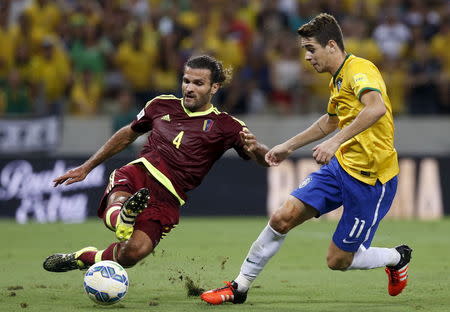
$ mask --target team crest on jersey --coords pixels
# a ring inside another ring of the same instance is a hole
[[[164,115],[162,118],[161,116],[161,120],[163,120],[169,122],[170,122],[170,116],[171,115],[168,114]]]
[[[337,90],[340,91],[342,85],[342,81],[343,81],[341,77],[339,78],[338,78],[336,82]]]
[[[210,131],[213,125],[214,121],[210,119],[206,119],[205,121],[204,119],[203,130],[203,131],[207,132]]]
[[[309,176],[304,180],[303,181],[299,186],[299,188],[303,188],[304,187],[312,181],[312,177]]]

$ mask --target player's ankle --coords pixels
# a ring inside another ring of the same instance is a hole
[[[249,288],[250,288],[253,281],[253,280],[248,279],[247,277],[241,274],[239,274],[234,280],[234,282],[236,282],[238,286],[237,289],[238,292],[243,292],[243,293],[247,292]]]
[[[90,266],[94,264],[95,262],[95,257],[97,253],[97,251],[88,251],[84,252],[76,258],[80,261],[84,264],[82,265]]]
[[[392,254],[391,263],[387,264],[387,266],[396,266],[401,260],[401,254],[397,251],[395,247],[390,249],[392,250]]]

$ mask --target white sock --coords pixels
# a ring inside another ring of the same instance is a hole
[[[239,274],[237,278],[234,279],[238,286],[237,290],[240,292],[246,292],[250,287],[253,281],[254,280],[250,280],[243,275],[241,274]]]
[[[400,260],[400,255],[395,248],[385,248],[371,247],[367,249],[361,245],[358,250],[354,255],[353,261],[348,270],[359,269],[370,269],[387,266],[393,266],[397,264]]]
[[[256,278],[273,255],[275,255],[281,246],[287,234],[281,234],[276,231],[267,225],[260,234],[249,250],[248,254],[241,267],[240,275],[233,281],[236,281],[238,285],[238,291],[244,292],[247,291],[251,284]]]

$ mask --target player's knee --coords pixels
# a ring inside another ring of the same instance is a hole
[[[140,245],[136,243],[131,241],[127,241],[124,245],[119,251],[118,256],[118,262],[122,265],[126,267],[131,267],[138,263],[141,260],[147,256],[153,250],[152,246]]]
[[[327,263],[328,267],[332,270],[338,270],[345,271],[351,264],[351,260],[346,257],[340,257],[332,256],[328,256],[327,259]]]
[[[135,265],[147,255],[143,253],[138,250],[125,250],[127,251],[120,252],[118,256],[118,262],[125,267],[131,267]]]
[[[301,207],[299,207],[300,202],[297,200],[293,201],[288,199],[279,209],[274,212],[270,219],[269,225],[276,231],[282,234],[285,234],[291,230],[291,229],[307,220],[305,217],[304,219]]]
[[[272,228],[279,233],[284,234],[285,234],[292,228],[287,218],[284,217],[282,213],[278,210],[271,216],[270,221],[269,223]]]

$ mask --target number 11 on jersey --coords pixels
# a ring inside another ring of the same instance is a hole
[[[174,139],[172,142],[178,150],[181,144],[182,138],[184,134],[184,131],[181,131]]]

